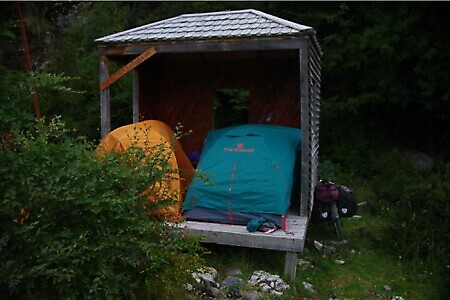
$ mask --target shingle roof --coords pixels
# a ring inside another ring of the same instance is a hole
[[[96,39],[95,41],[105,43],[136,42],[187,40],[197,40],[231,38],[250,38],[259,37],[292,36],[312,29],[311,27],[291,22],[257,10],[251,9],[246,10],[226,11],[204,13],[186,14],[152,23]]]

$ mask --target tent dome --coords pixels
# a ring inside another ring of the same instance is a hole
[[[97,148],[101,153],[114,151],[123,152],[132,147],[138,147],[144,150],[146,155],[152,155],[152,151],[157,145],[159,149],[163,149],[164,153],[168,155],[169,172],[161,182],[152,182],[148,189],[144,193],[148,194],[147,200],[152,202],[160,200],[170,195],[177,200],[175,204],[150,212],[153,215],[173,221],[181,221],[181,206],[185,193],[194,173],[194,168],[182,148],[174,133],[169,126],[162,122],[157,120],[149,120],[141,122],[127,125],[117,128],[104,137]]]

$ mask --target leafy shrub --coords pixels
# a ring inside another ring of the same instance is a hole
[[[164,172],[152,166],[164,165],[159,156],[142,160],[142,151],[128,151],[120,155],[113,153],[100,157],[96,155],[91,144],[82,139],[71,138],[67,129],[59,121],[55,120],[46,126],[32,130],[27,134],[15,133],[11,143],[0,148],[0,253],[2,260],[0,271],[0,298],[28,299],[51,298],[63,299],[146,298],[153,292],[146,289],[156,274],[164,274],[180,286],[176,280],[183,278],[179,273],[187,272],[186,265],[194,266],[200,262],[199,253],[201,249],[196,242],[184,239],[168,226],[152,220],[144,210],[142,192],[152,183],[156,182]]]
[[[416,177],[415,180],[406,185],[403,189],[404,193],[393,206],[392,215],[392,221],[389,232],[390,237],[398,254],[405,257],[422,260],[441,261],[445,261],[446,257],[449,252],[450,239],[448,235],[450,228],[450,205],[448,199],[450,192],[450,164],[445,164],[434,173],[430,175]]]
[[[379,236],[379,243],[387,254],[400,258],[401,267],[405,267],[405,271],[417,274],[427,274],[424,279],[432,277],[435,282],[429,282],[438,288],[442,287],[442,291],[436,291],[444,295],[448,292],[444,290],[448,280],[448,271],[447,264],[450,240],[448,233],[450,229],[450,205],[448,199],[450,191],[450,163],[439,163],[432,173],[428,173],[414,170],[399,152],[380,147],[373,147],[359,153],[364,153],[364,157],[348,157],[342,161],[338,158],[346,156],[347,150],[339,153],[340,149],[355,147],[350,143],[343,143],[326,151],[319,169],[338,183],[349,186],[354,192],[359,203],[366,202],[362,214],[369,213],[379,219],[381,223],[385,224]],[[362,162],[366,165],[355,169],[350,168],[348,163]],[[329,151],[339,152],[328,155]]]

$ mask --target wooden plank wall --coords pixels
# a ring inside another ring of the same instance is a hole
[[[298,50],[265,52],[261,51],[243,52],[171,54],[159,54],[139,67],[140,104],[141,118],[146,119],[159,119],[174,128],[179,121],[184,125],[184,131],[190,130],[194,132],[180,141],[187,153],[194,150],[201,150],[207,132],[213,128],[213,113],[212,101],[215,90],[223,88],[244,88],[250,90],[250,105],[248,123],[259,123],[273,112],[273,117],[270,124],[295,127],[300,127],[299,71]]]
[[[316,184],[317,171],[319,156],[319,136],[320,122],[321,88],[321,68],[320,51],[312,45],[310,48],[308,59],[309,66],[308,70],[309,72],[310,106],[309,110],[310,118],[310,141],[311,145],[310,163],[311,168],[310,171],[308,209],[308,217],[311,216],[314,198],[314,192]]]

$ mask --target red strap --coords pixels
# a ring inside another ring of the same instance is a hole
[[[230,223],[231,224],[233,224],[233,218],[231,209],[232,191],[232,187],[236,170],[237,164],[237,162],[234,162],[233,169],[230,181],[229,190],[228,210],[228,215]]]

